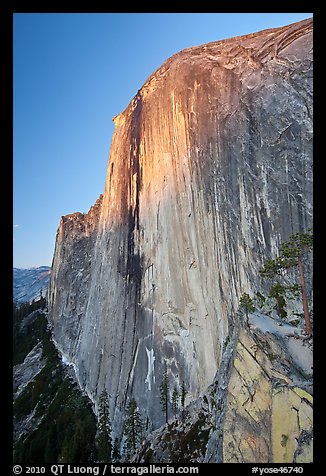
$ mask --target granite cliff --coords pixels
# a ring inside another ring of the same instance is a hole
[[[124,111],[113,119],[116,126],[110,152],[104,193],[87,214],[76,213],[60,218],[48,295],[49,315],[54,341],[65,362],[73,367],[79,384],[92,401],[96,411],[100,393],[105,387],[110,395],[110,413],[114,435],[121,439],[125,408],[129,398],[136,398],[148,434],[164,424],[159,388],[166,365],[172,390],[185,382],[188,391],[186,402],[194,412],[188,418],[189,431],[204,427],[205,435],[197,461],[260,461],[289,462],[296,458],[311,459],[311,369],[302,371],[284,342],[288,337],[273,333],[240,321],[237,313],[241,294],[267,291],[267,285],[260,277],[258,271],[264,261],[277,253],[282,242],[295,232],[307,230],[312,225],[312,19],[295,24],[187,49],[173,56],[152,74]],[[297,408],[290,432],[281,429],[282,411]],[[152,460],[178,460],[178,452],[162,452]],[[281,362],[278,369],[265,354],[269,346]]]

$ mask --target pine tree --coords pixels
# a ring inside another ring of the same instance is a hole
[[[98,458],[99,462],[111,462],[112,443],[111,436],[111,426],[109,414],[109,410],[108,395],[106,390],[104,389],[100,396],[99,402],[98,425],[98,434],[97,438],[98,452]]]
[[[165,369],[160,387],[160,400],[162,407],[163,412],[165,413],[165,418],[167,424],[168,422],[168,417],[169,389],[169,383],[168,378],[167,369],[165,366]]]
[[[247,322],[248,322],[249,315],[250,313],[255,311],[255,309],[252,298],[246,293],[245,293],[240,297],[239,306],[242,309],[246,316]]]
[[[124,425],[124,433],[127,438],[126,445],[128,453],[135,450],[137,446],[141,439],[142,433],[143,423],[139,413],[137,403],[135,399],[131,399],[129,402],[127,407],[126,418]]]
[[[181,390],[181,403],[183,410],[185,407],[185,401],[187,393],[188,393],[186,389],[185,383],[183,380]]]
[[[284,318],[288,315],[287,314],[284,308],[286,304],[285,298],[284,296],[288,288],[287,286],[283,285],[279,282],[276,282],[271,288],[269,293],[269,297],[275,298],[276,302],[276,310],[279,317]]]
[[[179,392],[175,386],[173,391],[172,398],[172,409],[175,416],[176,416],[177,413],[179,408]]]
[[[262,276],[272,277],[276,275],[280,276],[285,271],[293,267],[297,267],[299,274],[299,278],[304,315],[305,325],[305,331],[307,335],[311,335],[312,330],[307,297],[303,261],[303,256],[313,248],[313,234],[310,228],[307,233],[296,233],[290,236],[289,240],[285,242],[281,245],[280,254],[273,260],[267,260],[260,272]]]
[[[120,452],[120,446],[118,438],[115,438],[112,453],[112,458],[115,463],[119,462],[121,457]]]

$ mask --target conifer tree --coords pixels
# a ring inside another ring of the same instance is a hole
[[[188,393],[186,389],[185,383],[183,380],[181,390],[181,403],[183,410],[185,407],[185,401],[187,393]]]
[[[279,317],[284,318],[288,315],[287,314],[284,308],[286,304],[285,298],[284,296],[288,288],[280,283],[281,282],[276,282],[271,288],[269,292],[269,297],[275,298],[276,302],[276,310]]]
[[[172,409],[175,416],[176,416],[177,413],[179,408],[179,392],[176,386],[175,386],[173,391],[172,398]]]
[[[111,426],[109,414],[109,410],[108,395],[106,390],[104,389],[100,396],[99,402],[98,423],[98,434],[97,438],[98,452],[98,458],[99,462],[111,462],[112,443],[111,436]]]
[[[305,331],[307,335],[311,335],[312,331],[311,322],[308,305],[303,262],[303,256],[313,248],[313,234],[310,228],[307,233],[296,233],[291,235],[288,241],[284,242],[281,246],[280,253],[274,260],[267,260],[259,273],[263,276],[272,277],[276,275],[280,276],[285,271],[293,267],[297,267],[298,270],[304,316],[305,324]]]
[[[119,462],[121,457],[120,453],[119,442],[118,438],[115,438],[112,453],[112,459],[114,463]]]
[[[249,315],[250,313],[255,311],[255,307],[253,303],[253,301],[247,293],[243,293],[241,297],[240,298],[239,307],[242,309],[246,316],[247,322],[248,322]]]
[[[138,408],[137,403],[135,399],[131,399],[127,406],[126,419],[124,425],[124,434],[127,436],[126,445],[128,453],[135,450],[137,446],[141,439],[142,433],[143,424]]]
[[[167,371],[167,368],[165,367],[162,380],[160,387],[160,400],[162,407],[163,412],[165,413],[165,418],[167,424],[168,422],[168,413],[169,393],[169,383]]]

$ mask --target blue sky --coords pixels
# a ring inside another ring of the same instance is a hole
[[[189,13],[167,14],[163,13],[51,14],[27,14],[14,14],[14,266],[23,268],[44,265],[51,265],[57,228],[61,216],[76,211],[87,212],[104,189],[109,149],[114,128],[112,117],[124,110],[137,91],[151,74],[169,57],[184,48],[265,29],[277,27],[312,17],[312,13]]]

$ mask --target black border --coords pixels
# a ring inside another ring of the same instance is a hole
[[[0,235],[2,239],[2,269],[1,289],[6,310],[2,314],[2,327],[3,327],[1,351],[1,380],[2,388],[0,392],[1,400],[1,454],[0,469],[8,465],[8,474],[12,474],[12,330],[11,322],[13,271],[12,267],[13,245],[13,168],[12,164],[13,156],[13,14],[18,13],[186,13],[175,5],[170,9],[155,11],[151,8],[135,12],[129,10],[125,12],[120,10],[112,11],[108,2],[95,0],[89,3],[89,8],[85,8],[85,4],[77,1],[48,0],[43,2],[23,0],[6,1],[2,0],[0,4],[0,42],[2,67],[0,76],[1,92],[1,147],[2,151],[1,184],[0,188],[3,224]],[[324,406],[321,390],[323,379],[321,373],[324,369],[322,347],[324,335],[322,328],[325,319],[320,298],[323,286],[322,263],[319,254],[322,248],[323,234],[319,227],[322,222],[319,215],[323,208],[323,197],[318,196],[322,188],[323,176],[319,167],[323,167],[323,152],[318,151],[320,140],[319,132],[323,124],[324,118],[322,114],[320,97],[322,90],[320,83],[322,76],[322,65],[321,52],[323,41],[321,14],[315,2],[297,2],[287,6],[284,1],[281,5],[267,4],[250,5],[246,2],[232,2],[232,12],[227,1],[220,4],[217,12],[205,7],[204,12],[193,11],[190,13],[245,13],[270,12],[278,13],[297,12],[314,12],[314,92],[314,105],[317,110],[314,114],[314,166],[315,170],[314,179],[314,233],[315,249],[314,270],[317,275],[314,286],[315,319],[314,330],[314,381],[315,385],[314,420],[314,463],[304,466],[304,474],[316,472],[316,466],[323,462],[321,410]],[[243,474],[251,474],[251,467],[256,466],[266,468],[283,466],[278,464],[268,464],[260,465],[244,463],[232,468],[226,466],[226,474],[234,469]],[[193,464],[199,467],[199,475],[204,473],[206,464]]]

